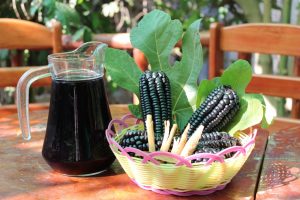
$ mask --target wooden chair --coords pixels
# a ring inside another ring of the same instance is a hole
[[[254,53],[275,54],[293,56],[295,57],[294,71],[296,76],[300,76],[300,26],[277,24],[247,24],[224,27],[218,23],[213,23],[210,28],[209,57],[209,77],[210,79],[221,74],[223,69],[223,64],[224,52],[229,51],[239,52],[239,58],[243,58],[247,57],[247,53]],[[292,112],[291,116],[294,118],[300,118],[300,78],[296,77],[279,76],[271,75],[254,75],[252,80],[247,88],[247,92],[256,93],[261,93],[267,95],[281,97],[289,97],[293,99]]]
[[[53,53],[62,52],[61,26],[59,22],[53,21],[52,26],[52,30],[40,24],[28,21],[16,19],[0,18],[0,49],[19,50],[29,49],[30,50],[35,50],[50,49]],[[19,79],[23,73],[29,69],[29,67],[0,67],[0,88],[8,86],[13,86],[14,88],[17,84]],[[36,86],[40,86],[49,85],[51,79],[42,79],[33,84]]]

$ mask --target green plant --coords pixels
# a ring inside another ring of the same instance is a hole
[[[229,66],[224,72],[221,77],[217,77],[211,80],[202,80],[199,87],[198,91],[197,102],[197,107],[200,105],[212,90],[222,85],[230,85],[234,91],[236,91],[239,97],[240,101],[240,108],[237,114],[228,125],[225,126],[225,130],[232,134],[239,130],[243,130],[247,128],[257,124],[261,122],[262,127],[265,128],[272,123],[273,117],[272,113],[267,112],[268,108],[265,103],[264,98],[261,94],[246,94],[245,90],[250,81],[252,77],[252,69],[249,63],[242,60],[238,60]]]
[[[163,10],[169,14],[172,18],[178,19],[183,22],[183,29],[186,30],[189,25],[194,21],[200,18],[202,19],[202,29],[207,30],[209,29],[209,25],[213,22],[217,21],[222,22],[226,25],[237,23],[241,23],[245,21],[245,18],[242,12],[237,3],[233,0],[203,0],[199,1],[195,0],[189,1],[191,0],[179,0],[175,1],[169,0],[163,1],[159,0],[155,0],[155,5],[157,9]]]
[[[169,63],[168,58],[177,41],[181,38],[182,32],[182,26],[179,20],[171,20],[170,16],[163,12],[158,10],[154,10],[145,16],[131,32],[130,36],[133,46],[141,50],[147,58],[151,66],[151,71],[164,71],[169,78],[171,86],[172,104],[172,113],[175,117],[176,122],[181,130],[185,127],[190,117],[196,108],[205,100],[212,90],[223,85],[229,85],[239,96],[241,107],[237,114],[233,119],[225,128],[228,132],[232,134],[239,130],[243,130],[262,121],[262,126],[266,127],[272,120],[272,116],[267,115],[263,97],[258,94],[245,94],[245,89],[252,77],[252,69],[248,62],[240,60],[234,63],[226,69],[222,76],[211,80],[202,80],[199,87],[197,85],[197,77],[202,68],[202,52],[199,34],[200,21],[197,20],[191,24],[183,35],[182,42],[183,55],[181,60],[176,62],[172,65]],[[120,50],[108,48],[106,51],[106,58],[105,63],[109,74],[116,83],[139,96],[139,78],[142,74],[130,56],[125,52]],[[141,116],[140,105],[130,105],[129,108],[134,115]]]
[[[170,80],[172,91],[172,111],[176,117],[176,121],[182,129],[193,112],[193,108],[191,105],[195,106],[197,87],[197,81],[198,75],[202,67],[202,49],[200,43],[199,31],[200,21],[198,20],[190,25],[182,38],[183,42],[183,53],[181,61],[177,62],[172,66],[169,64],[168,59],[172,49],[181,37],[182,33],[182,26],[179,20],[171,20],[170,16],[161,11],[155,10],[145,16],[138,26],[131,31],[131,41],[134,47],[139,48],[146,56],[151,66],[151,70],[156,71],[162,70],[166,73]],[[139,96],[139,90],[138,83],[141,72],[130,56],[124,51],[110,48],[106,50],[106,65],[108,73],[117,84]],[[139,106],[132,105],[128,108],[138,116],[141,112]],[[160,37],[156,38],[156,33],[159,33]],[[186,96],[187,92],[189,92],[189,96]]]

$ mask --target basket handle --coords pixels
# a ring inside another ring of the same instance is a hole
[[[109,131],[110,135],[111,133],[113,137],[116,133],[115,134],[113,130],[112,129],[112,128],[114,124],[118,124],[119,125],[123,127],[121,128],[128,128],[128,125],[123,121],[119,119],[115,119],[111,120],[108,126],[107,131]]]
[[[121,119],[124,123],[127,119],[135,119],[135,121],[136,119],[135,124],[138,124],[144,121],[141,119],[137,119],[134,115],[130,114],[128,114],[124,115]]]

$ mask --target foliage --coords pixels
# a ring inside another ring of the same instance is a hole
[[[235,1],[231,0],[230,1],[226,0],[203,0],[199,1],[195,0],[190,1],[188,0],[179,0],[175,1],[169,0],[161,1],[163,0],[154,0],[157,9],[161,9],[170,14],[172,18],[176,18],[183,22],[183,26],[184,30],[194,21],[200,18],[202,19],[202,26],[201,28],[205,30],[209,29],[210,23],[218,21],[226,25],[244,22],[245,20],[244,16],[241,10]]]
[[[0,18],[5,18],[3,17],[10,18],[16,18],[16,16],[11,5],[11,0],[1,0],[0,7]]]
[[[187,0],[119,0],[113,0],[102,5],[102,13],[106,16],[114,19],[117,31],[127,31],[136,25],[139,19],[149,12],[154,9],[159,9],[164,11],[169,14],[171,18],[178,19],[183,23],[183,30],[186,30],[189,25],[194,21],[200,18],[202,19],[201,28],[207,30],[211,22],[220,21],[226,25],[235,23],[239,23],[245,21],[245,19],[241,9],[239,7],[234,0]]]
[[[201,17],[201,30],[207,30],[211,22],[219,21],[226,25],[262,20],[261,7],[265,7],[263,2],[268,1],[256,0],[251,1],[235,0],[1,0],[0,9],[0,17],[17,18],[28,20],[48,25],[52,18],[58,19],[63,25],[63,33],[71,35],[73,40],[81,40],[88,41],[92,39],[92,33],[126,32],[131,30],[144,15],[156,8],[166,12],[174,19],[179,19],[182,23],[183,31],[187,30],[190,24]],[[24,65],[29,64],[34,61],[36,65],[44,64],[46,60],[46,53],[36,53],[30,52],[26,53]],[[6,50],[0,50],[0,62],[4,67],[10,55]],[[279,10],[283,8],[286,2],[271,1],[271,9]],[[114,90],[117,84],[110,82],[109,85],[113,85]],[[281,13],[285,16],[285,11]]]
[[[263,96],[260,94],[246,94],[245,90],[250,81],[252,77],[252,69],[250,65],[247,61],[242,60],[238,60],[229,66],[224,72],[221,77],[217,77],[212,80],[202,80],[198,89],[197,103],[197,107],[201,106],[200,105],[212,90],[221,85],[230,85],[237,93],[240,99],[240,110],[226,128],[227,131],[232,134],[239,130],[243,130],[255,125],[261,122],[261,126],[264,128],[268,127],[272,122],[273,116],[269,113],[264,100]]]
[[[181,36],[182,32],[182,28],[181,23],[177,20],[172,20],[168,14],[158,10],[154,10],[148,14],[139,22],[137,27],[133,28],[130,35],[131,41],[134,47],[140,49],[145,55],[151,66],[151,71],[162,71],[166,72],[170,80],[172,97],[172,113],[176,118],[176,122],[181,130],[183,129],[192,114],[195,107],[200,105],[212,90],[221,85],[230,85],[237,93],[240,99],[240,110],[230,123],[225,127],[228,132],[232,134],[239,130],[243,130],[261,122],[263,127],[267,127],[271,123],[273,116],[267,115],[267,109],[262,95],[258,94],[246,94],[245,90],[252,77],[252,69],[250,65],[247,61],[239,60],[230,65],[224,72],[221,77],[217,77],[212,80],[202,80],[197,92],[197,77],[202,68],[202,52],[199,34],[200,21],[198,19],[188,27],[182,39],[182,45],[183,53],[181,61],[176,62],[173,66],[169,63],[168,58],[172,49]],[[116,82],[122,87],[138,95],[139,95],[139,79],[141,72],[134,63],[130,56],[123,51],[109,48],[106,52],[106,63],[107,71]],[[138,105],[130,105],[129,107],[134,115],[141,116]]]
[[[182,26],[180,20],[171,20],[170,16],[163,12],[158,10],[155,10],[144,16],[144,18],[139,22],[137,26],[133,28],[130,34],[130,39],[133,46],[141,50],[145,55],[151,67],[151,69],[155,71],[160,70],[164,70],[170,67],[169,60],[169,56],[176,43],[178,42],[182,35]]]
[[[112,78],[118,84],[125,89],[134,93],[139,96],[139,77],[140,77],[142,73],[130,55],[126,52],[121,50],[110,48],[108,48],[105,52],[105,66],[108,72]]]
[[[171,19],[169,15],[159,10],[154,10],[148,14],[139,22],[138,26],[131,31],[131,41],[134,47],[140,49],[146,56],[151,66],[151,71],[156,71],[161,70],[167,73],[171,83],[172,103],[172,113],[176,116],[176,120],[180,128],[182,129],[193,112],[193,108],[196,102],[197,82],[198,75],[202,67],[202,52],[199,33],[200,19],[191,24],[188,28],[182,39],[183,56],[180,62],[176,62],[172,67],[168,61],[172,49],[181,37],[182,33],[182,26],[180,21]],[[137,95],[139,90],[138,86],[140,74],[141,72],[136,70],[137,66],[131,63],[134,61],[128,56],[124,56],[124,52],[120,50],[111,50],[106,51],[106,67],[113,80],[117,82],[118,85],[133,92]],[[138,114],[137,107],[130,106],[130,107],[134,114]],[[125,79],[131,84],[125,84],[124,79]]]
[[[28,0],[2,0],[0,6],[0,17],[18,18],[36,22],[43,24],[48,25],[53,18],[59,20],[63,26],[63,33],[72,35],[72,40],[79,40],[90,41],[92,38],[92,33],[126,32],[136,25],[138,21],[148,12],[156,8],[166,11],[173,18],[180,19],[183,23],[183,30],[186,30],[189,25],[197,19],[202,18],[201,28],[208,29],[210,23],[216,21],[221,21],[226,24],[236,23],[244,20],[240,10],[235,1],[219,0],[203,0],[199,1],[195,0],[190,1],[184,0],[152,0],[148,1],[144,0],[92,0]],[[39,63],[34,63],[38,65]]]

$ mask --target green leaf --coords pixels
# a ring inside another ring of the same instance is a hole
[[[243,60],[239,60],[233,63],[225,70],[220,79],[220,82],[224,85],[231,85],[232,88],[236,91],[239,96],[243,96],[241,95],[245,94],[245,90],[247,86],[250,82],[252,77],[252,70],[251,66],[247,61]]]
[[[80,16],[76,10],[72,8],[67,4],[55,1],[55,18],[63,24],[67,29],[67,31],[70,31],[70,27],[72,26],[79,27],[81,26],[81,23]]]
[[[211,80],[202,80],[198,89],[197,100],[197,108],[202,103],[212,90],[221,85],[230,85],[237,93],[240,99],[240,104],[241,108],[230,124],[227,125],[226,129],[229,133],[233,134],[237,131],[246,129],[261,122],[261,127],[266,127],[272,122],[273,116],[269,114],[270,113],[265,103],[263,96],[259,94],[245,94],[245,90],[251,79],[252,75],[252,71],[251,67],[248,62],[242,60],[238,60],[229,66],[224,72],[221,77],[217,77]]]
[[[177,20],[171,20],[170,16],[162,11],[154,10],[145,16],[132,31],[130,36],[133,46],[141,50],[146,56],[151,66],[151,71],[156,71],[160,70],[165,72],[169,78],[171,86],[172,104],[172,112],[180,129],[183,129],[192,114],[196,104],[197,90],[197,82],[198,76],[202,68],[202,47],[201,47],[199,31],[200,25],[200,20],[196,21],[189,26],[182,39],[182,58],[180,62],[176,62],[173,67],[169,65],[169,57],[173,48],[182,36],[182,24]],[[133,92],[138,95],[138,85],[141,72],[133,72],[134,75],[130,74],[125,74],[133,68],[136,70],[136,65],[130,57],[126,54],[122,54],[120,50],[110,50],[105,53],[109,58],[106,62],[108,71],[114,81],[122,87]],[[126,70],[120,71],[120,64]],[[131,105],[132,112],[136,112]]]
[[[144,118],[142,116],[142,113],[140,105],[129,104],[128,107],[130,111],[136,118],[140,119]]]
[[[240,130],[244,130],[250,127],[260,123],[262,121],[264,110],[263,111],[263,106],[257,95],[259,94],[246,94],[241,98],[240,102],[241,106],[239,111],[235,117],[233,119],[225,128],[226,131],[233,135],[236,132]]]
[[[55,0],[43,0],[42,2],[44,13],[45,11],[44,16],[46,16],[46,18],[50,20],[51,19],[55,17],[55,12],[56,8],[55,4]]]
[[[176,123],[178,126],[180,130],[180,131],[184,131],[183,130],[191,116],[193,112],[193,109],[191,107],[187,107],[179,110],[177,110],[174,112],[176,119]]]
[[[271,105],[267,104],[266,105],[265,97],[263,95],[259,94],[257,94],[256,97],[260,101],[263,106],[263,118],[261,123],[261,127],[265,129],[269,127],[273,122],[273,120],[276,115],[276,113],[272,112],[272,109],[268,107]]]
[[[201,81],[199,86],[198,89],[197,95],[196,108],[198,108],[202,102],[203,102],[213,89],[214,89],[220,85],[219,81],[220,83],[219,77],[217,77],[212,80],[209,80],[205,79]]]
[[[90,28],[86,26],[83,26],[83,27],[77,30],[72,37],[73,42],[74,41],[77,41],[82,39],[85,42],[91,41],[92,39],[92,32]]]
[[[164,70],[170,66],[169,61],[169,56],[172,50],[175,45],[179,40],[182,34],[182,26],[179,20],[171,20],[170,16],[163,12],[158,10],[154,10],[143,17],[143,19],[139,22],[137,27],[133,28],[130,34],[130,40],[134,47],[139,49],[146,55],[147,59],[151,66],[151,70],[155,71],[160,70]]]
[[[175,63],[174,67],[166,69],[166,72],[170,80],[171,85],[172,97],[172,102],[173,112],[176,117],[176,121],[180,129],[182,130],[188,121],[194,110],[196,105],[197,91],[197,81],[200,70],[201,72],[203,62],[202,57],[202,49],[200,41],[199,29],[200,25],[200,20],[197,20],[189,26],[183,37],[182,42],[182,58],[180,62]]]
[[[84,32],[85,31],[84,28],[81,28],[77,30],[72,36],[72,40],[75,41],[81,40],[83,38]]]
[[[142,73],[130,55],[125,51],[116,49],[108,48],[105,51],[105,66],[108,73],[111,77],[114,82],[115,82],[121,87],[134,93],[139,97],[139,79]]]
[[[88,42],[92,40],[92,31],[89,27],[85,26],[84,27],[83,41],[85,42]]]

